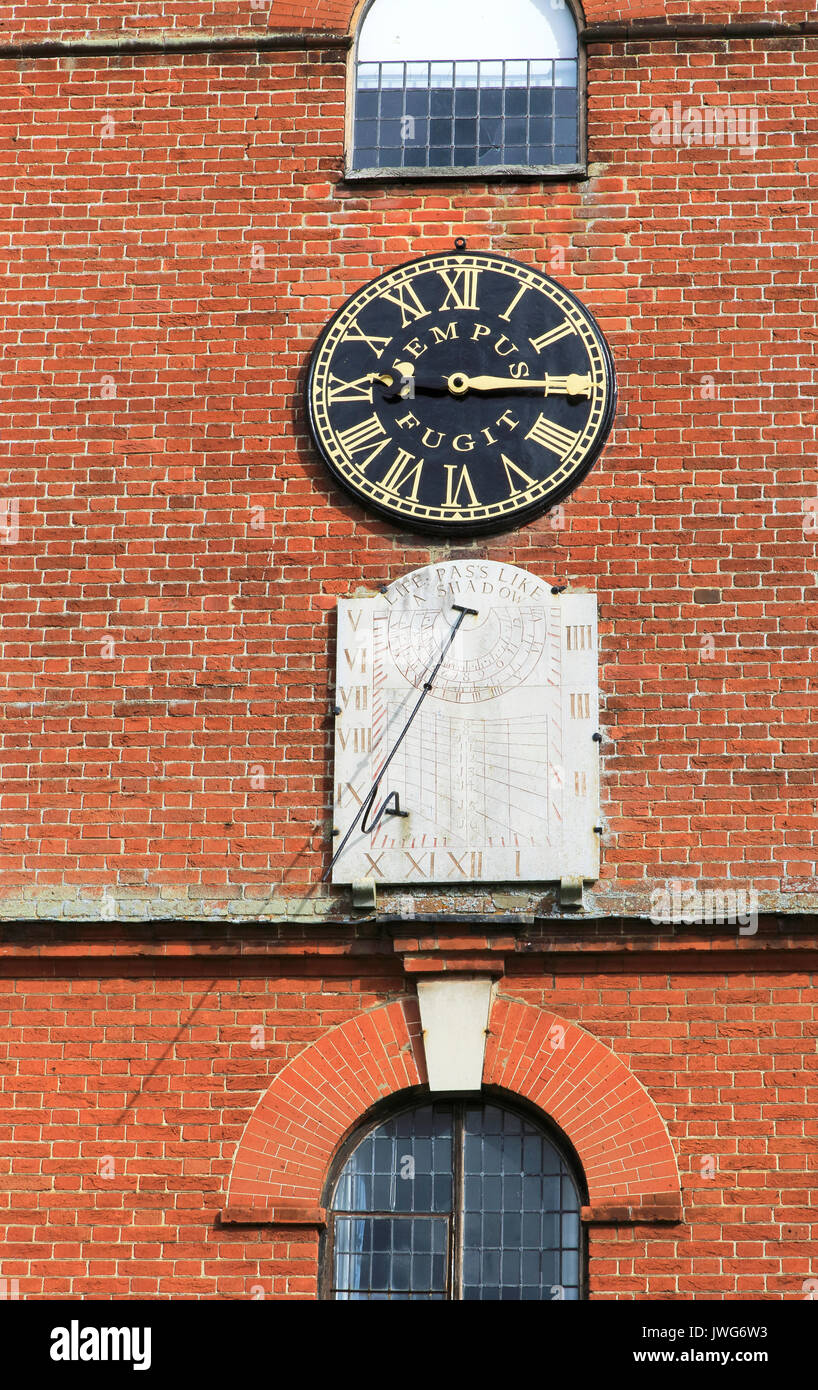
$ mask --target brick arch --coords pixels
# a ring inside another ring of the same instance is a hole
[[[301,31],[317,30],[344,33],[348,31],[358,0],[313,0],[313,4],[305,0],[280,0],[269,7],[267,27],[274,30]]]
[[[386,1004],[347,1020],[310,1045],[279,1073],[259,1102],[244,1131],[235,1158],[229,1187],[227,1213],[229,1219],[307,1220],[320,1214],[321,1193],[331,1159],[343,1137],[375,1103],[394,1093],[426,1082],[418,1005],[413,998]]]
[[[571,1140],[584,1169],[589,1195],[589,1220],[681,1220],[681,1192],[676,1158],[666,1126],[654,1101],[619,1056],[582,1028],[549,1011],[500,994],[492,1008],[482,1081],[523,1097],[549,1115]]]
[[[353,33],[363,15],[367,0],[313,0],[312,4],[304,0],[278,0],[269,8],[267,24],[270,29],[305,31],[313,30],[342,33]],[[630,17],[630,11],[645,0],[637,0],[612,6],[608,0],[590,0],[590,9],[602,12],[590,16],[599,19],[625,19]],[[580,28],[584,27],[585,16],[589,10],[588,0],[584,6],[580,0],[568,0]]]
[[[680,1219],[680,1189],[675,1157],[665,1125],[654,1103],[620,1058],[582,1028],[548,1011],[499,994],[492,1006],[482,1081],[524,1098],[546,1113],[569,1137],[584,1168],[589,1194],[588,1219],[623,1221]],[[321,1195],[330,1165],[342,1140],[379,1100],[427,1082],[417,1001],[406,999],[385,1004],[340,1024],[303,1051],[273,1081],[248,1121],[234,1160],[224,1218],[231,1221],[321,1222]]]

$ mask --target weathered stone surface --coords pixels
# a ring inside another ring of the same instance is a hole
[[[598,748],[593,738],[598,722],[596,600],[592,594],[555,592],[539,578],[515,566],[487,561],[451,561],[420,569],[393,583],[381,597],[339,600],[335,737],[335,828],[345,835],[388,757],[392,760],[366,820],[370,827],[382,803],[397,793],[402,815],[387,815],[371,830],[357,826],[334,867],[333,883],[370,879],[377,883],[542,881],[574,875],[594,881],[599,871],[599,793]]]

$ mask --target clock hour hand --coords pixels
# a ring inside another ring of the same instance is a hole
[[[574,373],[565,376],[547,375],[544,379],[520,378],[508,378],[485,375],[469,377],[459,371],[447,377],[447,386],[450,393],[456,396],[462,396],[471,391],[484,392],[514,389],[542,389],[545,396],[554,394],[574,396],[591,396],[593,388],[591,374],[582,375]]]
[[[449,389],[446,380],[442,378],[416,378],[412,363],[396,363],[392,370],[382,373],[371,373],[371,379],[380,383],[384,388],[384,394],[387,399],[411,399],[418,390],[425,393],[446,395]]]

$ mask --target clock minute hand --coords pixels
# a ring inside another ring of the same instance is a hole
[[[485,375],[469,377],[462,373],[454,373],[447,378],[447,386],[452,395],[461,396],[470,391],[488,391],[514,389],[542,389],[545,396],[552,394],[564,394],[572,396],[590,396],[593,389],[591,374],[580,375],[575,373],[564,376],[547,375],[544,379],[539,380],[530,378],[507,378]]]

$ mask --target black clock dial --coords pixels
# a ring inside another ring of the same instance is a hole
[[[456,252],[419,259],[377,278],[352,297],[331,320],[316,346],[309,373],[308,404],[312,433],[332,474],[366,506],[408,527],[455,536],[482,533],[528,521],[567,495],[588,472],[610,429],[615,406],[615,378],[607,343],[590,313],[556,281],[520,263],[490,254]]]

